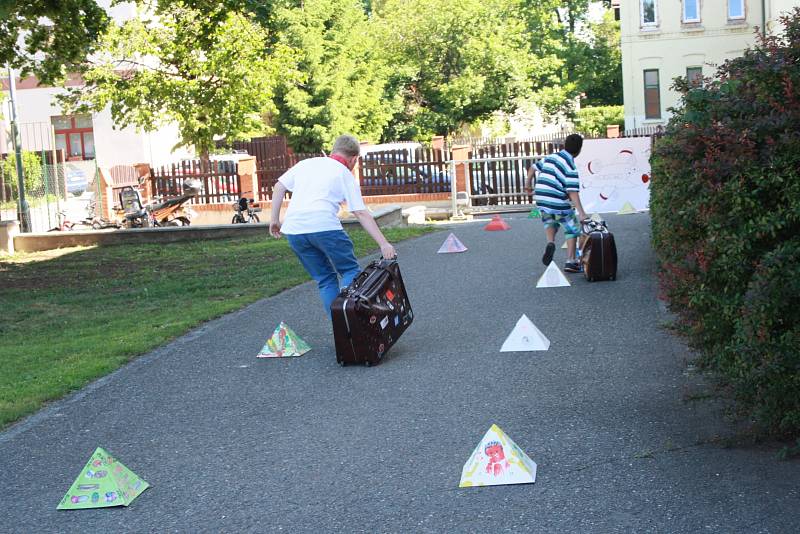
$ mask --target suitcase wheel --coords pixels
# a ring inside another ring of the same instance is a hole
[[[343,367],[347,364],[346,363],[343,359],[342,361],[339,361],[338,364],[342,367]]]
[[[371,365],[371,362],[367,360],[365,362],[365,366],[368,367],[372,366]]]

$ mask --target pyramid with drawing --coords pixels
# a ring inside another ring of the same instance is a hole
[[[536,479],[537,466],[520,447],[494,423],[487,432],[463,467],[459,487],[487,486],[495,485],[534,483]]]

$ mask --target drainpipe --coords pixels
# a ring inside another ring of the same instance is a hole
[[[762,13],[762,23],[761,27],[762,37],[766,37],[766,0],[761,0]]]

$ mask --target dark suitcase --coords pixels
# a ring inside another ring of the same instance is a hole
[[[617,275],[617,252],[613,234],[609,231],[604,221],[589,221],[584,223],[583,228],[586,235],[581,252],[581,260],[585,278],[589,281],[615,280]]]
[[[348,287],[343,289],[331,305],[331,310],[337,361],[340,365],[355,363],[363,363],[368,366],[379,363],[386,353],[413,321],[413,314],[398,265],[396,260],[377,260],[370,263],[353,281]]]

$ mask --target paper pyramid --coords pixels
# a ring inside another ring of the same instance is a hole
[[[438,251],[437,253],[457,253],[464,252],[468,250],[452,232],[449,235]]]
[[[118,506],[127,506],[150,485],[136,475],[102,448],[98,447],[57,507],[58,510],[96,508]]]
[[[501,231],[510,229],[510,225],[503,220],[499,214],[494,216],[490,222],[484,227],[484,230],[491,231]]]
[[[629,214],[636,213],[637,211],[635,207],[628,201],[626,201],[620,209],[619,208],[618,214]]]
[[[590,220],[594,221],[595,222],[602,222],[603,220],[600,214],[596,212],[590,216]]]
[[[549,350],[550,342],[524,313],[517,323],[514,329],[503,344],[500,350],[502,352],[544,351]]]
[[[541,217],[541,213],[538,207],[534,207],[528,215],[528,219],[540,218]]]
[[[545,271],[539,279],[536,285],[537,288],[560,287],[565,287],[571,285],[565,276],[557,266],[555,262],[551,262],[548,266]]]
[[[263,358],[271,358],[300,356],[312,349],[292,330],[282,321],[256,357]]]
[[[466,487],[515,484],[534,483],[536,479],[537,466],[520,447],[494,423],[487,432],[462,469],[462,473],[459,487]]]
[[[563,244],[562,243],[561,249],[567,249],[567,243],[565,240]]]

